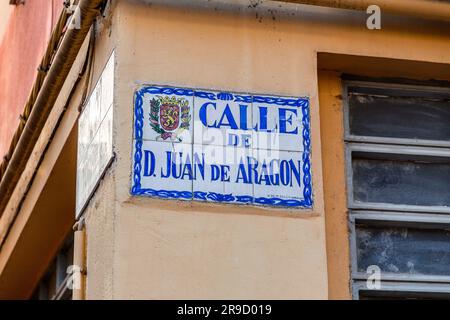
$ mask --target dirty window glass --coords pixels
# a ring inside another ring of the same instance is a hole
[[[364,291],[360,291],[359,296],[360,300],[450,300],[450,293],[433,292],[418,292],[400,291],[402,290],[391,292],[387,291],[373,290],[368,290]]]
[[[369,226],[357,226],[356,232],[357,254],[357,265],[358,271],[365,272],[369,266],[374,265],[379,266],[382,272],[391,273],[398,273],[416,275],[429,275],[450,276],[450,231],[446,230],[432,229],[396,228],[384,228]]]
[[[346,82],[346,118],[347,173],[349,177],[349,203],[359,210],[349,212],[351,225],[352,261],[352,285],[357,299],[450,299],[450,208],[450,151],[448,147],[450,140],[450,83],[443,84],[438,89],[433,82],[410,85],[411,81],[401,83],[371,82],[366,79]],[[375,265],[381,270],[380,289],[367,288],[365,279]],[[431,277],[439,277],[439,282],[429,282]],[[432,223],[437,219],[444,222],[438,224]],[[409,210],[414,206],[414,214]]]
[[[354,200],[358,202],[377,203],[385,203],[402,205],[433,206],[450,206],[450,158],[422,159],[418,157],[417,159],[394,160],[388,159],[372,159],[363,155],[359,156],[357,155],[352,159],[353,179],[353,190]]]
[[[403,90],[396,90],[369,88],[358,88],[350,87],[348,100],[349,106],[349,122],[350,134],[363,136],[378,137],[412,139],[437,140],[450,141],[450,93],[422,92]]]

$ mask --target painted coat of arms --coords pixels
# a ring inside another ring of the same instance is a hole
[[[182,142],[182,140],[179,136],[183,131],[188,130],[191,118],[189,102],[184,98],[178,98],[174,96],[158,96],[150,101],[150,125],[156,133],[160,134],[156,140]]]

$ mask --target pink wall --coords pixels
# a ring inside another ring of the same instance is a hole
[[[36,76],[37,70],[51,34],[51,29],[56,22],[63,7],[63,0],[27,0],[25,4],[16,6],[11,15],[0,46],[0,161],[6,153],[19,122],[19,117],[28,98]]]

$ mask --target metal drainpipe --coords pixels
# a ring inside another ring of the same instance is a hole
[[[73,286],[72,299],[75,300],[85,300],[85,293],[86,271],[86,230],[84,217],[74,224],[74,251],[73,264],[76,269],[72,270],[77,273],[72,274],[74,288]]]
[[[424,18],[434,20],[450,21],[450,2],[446,1],[426,0],[275,0],[281,2],[286,2],[334,8],[363,11],[366,11],[370,5],[378,5],[382,12],[393,14],[418,18]]]
[[[0,216],[1,216],[12,194],[29,158],[54,104],[65,81],[94,20],[100,12],[100,8],[104,0],[80,0],[78,5],[79,7],[80,28],[68,29],[62,40],[61,44],[56,54],[27,121],[14,152],[3,177],[0,183]]]

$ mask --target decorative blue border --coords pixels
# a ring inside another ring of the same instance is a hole
[[[135,146],[133,170],[133,185],[131,191],[131,195],[142,196],[149,196],[167,199],[201,200],[202,201],[211,200],[216,202],[225,203],[256,204],[280,207],[285,207],[312,208],[313,204],[312,193],[312,184],[310,154],[311,143],[310,132],[310,106],[308,98],[291,99],[272,96],[246,95],[234,94],[227,92],[213,93],[213,92],[180,88],[152,86],[147,86],[135,92],[135,108],[134,112],[135,118],[134,128]],[[144,117],[143,104],[143,98],[145,94],[160,94],[198,97],[213,100],[220,100],[251,103],[256,102],[286,106],[292,106],[302,108],[302,123],[304,128],[302,133],[304,150],[303,153],[303,181],[304,187],[303,192],[304,200],[257,197],[242,195],[235,196],[231,194],[221,194],[212,192],[171,191],[166,190],[144,189],[141,188],[142,153]]]

